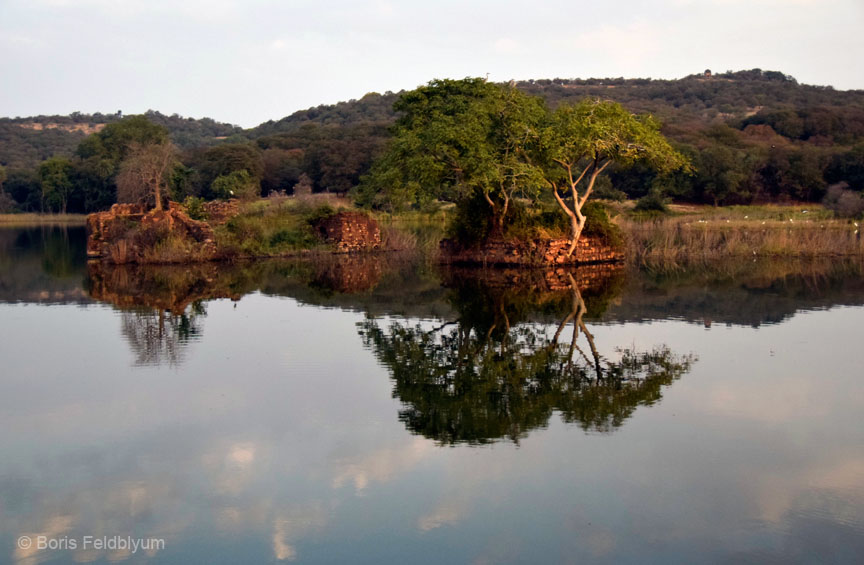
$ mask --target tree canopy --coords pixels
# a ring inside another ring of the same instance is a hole
[[[562,104],[553,112],[548,109],[541,98],[523,94],[513,86],[498,85],[474,78],[461,80],[437,80],[401,96],[394,107],[403,114],[395,126],[392,142],[357,192],[360,203],[394,209],[403,206],[409,201],[419,204],[434,198],[466,202],[481,195],[490,208],[493,224],[493,235],[502,235],[512,200],[518,195],[536,201],[544,185],[549,187],[556,201],[571,220],[571,253],[585,226],[586,218],[582,210],[593,190],[598,177],[612,162],[624,167],[640,162],[661,174],[686,167],[686,158],[672,148],[660,132],[659,124],[649,116],[636,117],[617,103],[589,100],[574,105]],[[465,217],[463,221],[477,221],[481,219]]]
[[[557,203],[570,219],[571,254],[584,228],[587,219],[582,209],[593,192],[598,177],[612,163],[627,167],[639,162],[662,174],[688,167],[686,158],[674,149],[660,132],[660,125],[650,116],[635,116],[615,102],[586,100],[575,105],[563,104],[552,113],[541,133],[540,149],[537,154],[542,165],[544,179],[548,184]],[[569,191],[570,203],[564,200]]]

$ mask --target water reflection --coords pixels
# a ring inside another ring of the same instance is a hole
[[[860,305],[864,302],[864,263],[861,259],[843,258],[800,260],[782,259],[732,260],[690,268],[659,272],[640,271],[629,277],[620,302],[605,313],[603,321],[626,322],[640,322],[674,317],[709,327],[715,324],[758,326],[781,323],[800,311],[824,309],[840,305]]]
[[[83,259],[87,245],[84,227],[48,226],[24,228],[0,226],[0,302],[69,303],[84,303],[89,300],[83,286],[86,276]]]
[[[19,562],[357,562],[860,562],[864,552],[864,440],[860,337],[863,310],[864,296],[860,274],[838,262],[813,266],[758,263],[678,273],[562,273],[439,271],[433,264],[379,257],[339,263],[283,262],[85,271],[84,255],[69,271],[52,258],[40,235],[5,239],[22,260],[0,260],[0,279],[9,283],[0,301],[39,302],[36,292],[86,287],[103,306],[69,307],[80,300],[62,292],[50,305],[0,304],[0,561]],[[23,550],[15,545],[18,535],[164,537],[166,549],[155,552]]]
[[[615,294],[609,290],[620,286],[618,274],[604,268],[584,267],[577,270],[582,288],[570,271],[548,272],[540,285],[523,280],[494,284],[489,277],[501,278],[502,273],[461,271],[448,282],[457,319],[443,324],[393,322],[385,329],[378,320],[368,319],[360,325],[361,336],[394,379],[394,394],[404,405],[398,416],[411,431],[445,444],[488,442],[504,438],[517,442],[533,429],[545,427],[553,411],[559,411],[565,421],[578,424],[586,431],[609,432],[622,425],[638,406],[651,404],[661,399],[661,390],[689,371],[694,358],[676,354],[664,345],[647,352],[625,347],[616,351],[614,359],[601,355],[584,319],[590,310],[583,293],[589,296],[596,317]],[[539,320],[558,314],[560,321],[555,328]]]
[[[134,365],[177,365],[183,362],[186,346],[202,337],[207,301],[223,298],[239,301],[242,296],[260,290],[270,293],[326,298],[364,293],[374,289],[382,275],[381,259],[373,256],[355,257],[339,256],[318,259],[314,261],[266,261],[236,264],[209,263],[186,265],[111,265],[91,260],[87,266],[89,295],[95,300],[111,304],[120,311],[121,331],[135,354]]]

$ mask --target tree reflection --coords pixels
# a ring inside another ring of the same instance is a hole
[[[460,281],[450,297],[459,319],[441,324],[392,322],[385,330],[374,318],[360,324],[364,342],[390,371],[394,384],[394,396],[405,404],[398,417],[412,431],[446,444],[485,443],[503,438],[517,442],[533,429],[545,427],[553,411],[559,411],[565,421],[578,424],[586,431],[610,432],[624,423],[640,405],[649,405],[661,399],[661,391],[689,370],[694,358],[674,354],[665,346],[642,352],[630,348],[617,350],[613,359],[601,355],[584,320],[590,308],[572,275],[564,274],[569,289],[562,292],[540,292],[515,287],[493,288],[478,279]],[[560,323],[546,324],[544,319],[557,310]]]
[[[186,311],[178,314],[163,310],[139,309],[121,312],[121,332],[130,345],[136,357],[134,365],[138,366],[167,364],[173,366],[182,363],[184,350],[188,343],[198,338],[201,332],[200,323],[207,311],[201,301],[193,303]]]

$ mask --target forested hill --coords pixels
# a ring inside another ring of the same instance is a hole
[[[86,136],[99,131],[107,124],[122,120],[122,113],[112,114],[88,114],[76,113],[66,116],[59,115],[9,118],[0,118],[0,164],[9,168],[34,168],[42,161],[54,156],[71,156],[79,144]],[[217,144],[230,137],[243,133],[243,129],[237,126],[217,122],[209,118],[198,119],[182,117],[176,114],[168,116],[155,111],[149,111],[145,114],[151,122],[168,128],[175,143],[183,149]]]
[[[820,200],[831,183],[846,182],[859,190],[864,190],[864,91],[837,91],[830,87],[804,85],[782,72],[754,70],[714,74],[707,71],[676,80],[628,79],[546,79],[515,82],[516,87],[545,99],[550,106],[591,98],[615,100],[636,113],[651,113],[663,123],[663,132],[693,160],[697,173],[686,179],[678,178],[663,188],[678,199],[721,204],[773,200]],[[353,186],[388,138],[387,128],[396,119],[392,107],[399,93],[388,92],[383,94],[369,93],[359,99],[304,110],[246,131],[245,135],[263,150],[286,150],[303,151],[303,165],[319,190],[343,191]],[[613,189],[605,195],[641,197],[656,183],[650,172],[637,170],[610,172]]]
[[[757,70],[708,75],[704,73],[674,80],[608,78],[604,79],[545,79],[514,82],[516,86],[525,92],[543,97],[552,107],[563,101],[574,102],[587,97],[614,100],[636,113],[650,113],[668,125],[698,122],[707,125],[718,121],[740,126],[740,122],[749,118],[751,123],[768,120],[776,121],[775,113],[791,110],[800,112],[802,120],[826,108],[830,115],[842,118],[834,123],[810,123],[814,135],[831,133],[837,128],[857,128],[853,134],[864,138],[864,90],[840,91],[827,87],[800,84],[792,77],[779,72]],[[360,99],[298,111],[277,121],[269,121],[245,132],[251,139],[282,133],[294,133],[309,125],[339,127],[388,123],[396,117],[391,107],[399,93],[388,92],[384,94],[370,93]]]
[[[545,79],[514,82],[523,91],[543,97],[551,106],[588,97],[618,101],[634,113],[651,113],[663,123],[663,133],[692,160],[695,174],[660,180],[645,169],[609,170],[600,190],[607,197],[639,197],[656,188],[681,200],[722,204],[777,200],[821,200],[830,184],[845,182],[854,190],[864,191],[864,91],[837,91],[830,87],[803,85],[782,72],[754,70],[718,74],[700,73],[676,80],[626,79]],[[262,195],[274,190],[290,192],[305,174],[316,191],[345,192],[356,186],[386,143],[395,115],[392,106],[399,93],[368,93],[360,99],[315,107],[246,130],[209,119],[194,119],[148,111],[146,118],[164,127],[181,150],[182,171],[174,194],[213,197],[212,181],[243,168],[260,186]],[[99,193],[99,197],[71,199],[68,208],[102,206],[110,200],[114,172],[94,184],[92,171],[85,171],[87,156],[75,151],[86,136],[122,119],[119,114],[74,115],[0,119],[0,164],[6,167],[5,191],[17,204],[6,199],[6,207],[28,210],[46,207],[44,193],[39,187],[51,170],[62,169],[75,189]],[[39,166],[43,160],[57,156],[68,159],[46,167]],[[89,168],[97,166],[91,154]]]

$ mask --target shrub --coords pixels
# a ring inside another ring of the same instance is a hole
[[[470,246],[488,239],[493,226],[492,210],[480,192],[457,202],[455,213],[447,229],[447,236],[465,246]]]
[[[162,224],[157,224],[148,226],[144,225],[140,225],[133,230],[134,234],[133,239],[136,249],[143,249],[155,247],[167,238],[170,234],[168,227]]]
[[[191,196],[187,196],[183,202],[183,206],[188,216],[192,219],[201,221],[207,219],[207,213],[204,207],[205,200],[202,198]]]
[[[596,237],[612,247],[620,247],[624,245],[624,239],[621,230],[618,225],[612,222],[606,208],[602,203],[596,202],[587,202],[583,208],[582,212],[586,217],[586,224],[583,232],[583,236]]]
[[[857,192],[848,189],[849,184],[842,182],[837,184],[830,186],[823,201],[824,206],[828,209],[833,211],[836,216],[847,218],[853,218],[861,216],[864,211],[864,196]]]
[[[338,211],[328,204],[324,204],[307,211],[303,211],[303,215],[307,223],[311,225],[316,223],[319,221],[334,215]]]
[[[224,199],[238,198],[239,199],[250,200],[260,196],[260,182],[246,170],[236,170],[226,175],[222,175],[213,180],[211,186],[211,190],[217,198]]]
[[[658,191],[651,191],[647,194],[638,200],[634,208],[635,212],[654,214],[665,214],[669,213],[668,203],[667,202]]]

